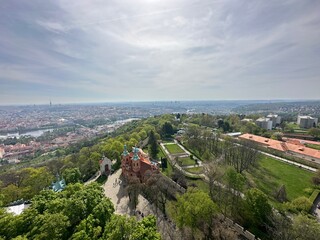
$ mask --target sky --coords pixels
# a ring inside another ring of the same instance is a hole
[[[244,0],[114,0],[38,0],[26,1],[14,0],[6,1],[0,2],[0,105],[13,104],[27,104],[56,103],[142,101],[185,100],[310,99],[320,99],[320,1],[316,0],[305,1],[265,0],[248,1]]]

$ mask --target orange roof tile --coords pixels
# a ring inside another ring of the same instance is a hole
[[[265,146],[269,148],[284,152],[290,151],[296,153],[304,155],[309,157],[316,158],[320,159],[320,151],[318,150],[306,147],[301,143],[298,143],[298,141],[292,141],[290,140],[286,142],[270,139],[264,137],[258,136],[251,134],[244,134],[238,137],[241,139],[248,140],[256,142]]]

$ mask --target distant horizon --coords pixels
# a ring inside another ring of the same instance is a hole
[[[52,106],[63,105],[88,105],[93,104],[91,105],[108,104],[123,104],[130,103],[128,104],[137,103],[165,103],[186,102],[237,102],[235,101],[244,102],[297,102],[315,102],[320,101],[320,99],[228,99],[202,100],[191,99],[187,100],[157,100],[135,101],[112,101],[90,102],[62,102],[56,103],[52,101],[51,100]],[[0,106],[4,107],[9,106],[50,106],[50,101],[47,103],[28,103],[22,104],[24,103],[4,104],[0,103]]]

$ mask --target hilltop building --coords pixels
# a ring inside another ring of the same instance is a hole
[[[311,141],[305,142],[307,141],[285,139],[287,140],[285,141],[280,141],[267,138],[247,133],[240,136],[239,135],[239,139],[243,140],[252,141],[258,144],[267,148],[295,156],[309,161],[314,161],[318,163],[320,163],[320,151],[315,149],[310,148],[305,146],[304,143],[310,143]],[[312,142],[315,143],[317,142]]]
[[[274,114],[271,114],[267,115],[267,119],[268,117],[272,122],[272,126],[273,128],[279,126],[281,122],[281,117],[278,115]]]
[[[159,169],[157,165],[151,162],[147,154],[144,153],[141,149],[134,147],[132,152],[129,153],[126,146],[124,146],[124,150],[122,154],[121,166],[123,175],[128,181],[136,179],[139,179],[141,183],[142,182],[146,181],[152,174],[159,173]]]
[[[257,119],[255,123],[256,123],[256,125],[262,128],[267,130],[271,130],[272,128],[272,124],[273,124],[272,120],[271,120],[268,118],[261,118]]]
[[[104,156],[99,162],[100,167],[100,171],[101,175],[109,175],[111,171],[112,164],[112,160],[111,160]]]
[[[316,127],[318,122],[318,119],[316,118],[314,118],[310,116],[298,116],[297,123],[300,127],[301,128],[309,128]]]

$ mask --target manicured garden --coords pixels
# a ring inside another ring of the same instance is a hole
[[[179,164],[182,166],[195,165],[195,160],[194,160],[189,157],[179,157],[178,160]]]
[[[198,174],[203,173],[203,168],[201,167],[194,167],[192,168],[186,168],[185,170],[191,173],[193,173]]]
[[[162,172],[165,176],[170,177],[172,175],[173,171],[173,169],[171,165],[170,161],[167,161],[167,168],[165,168]]]
[[[310,191],[313,187],[311,180],[313,173],[299,168],[295,166],[287,164],[266,156],[262,156],[258,161],[258,167],[251,170],[250,172],[246,173],[247,178],[251,184],[249,185],[254,185],[271,197],[278,190],[281,185],[285,185],[286,189],[287,195],[288,200],[292,200],[300,196],[310,197]]]
[[[157,158],[160,159],[161,159],[161,157],[165,158],[166,157],[161,147],[159,145],[159,149],[158,147],[159,151],[157,155]]]
[[[170,154],[175,154],[184,153],[183,149],[179,148],[181,147],[176,144],[166,144],[165,146],[167,150],[168,150]]]

